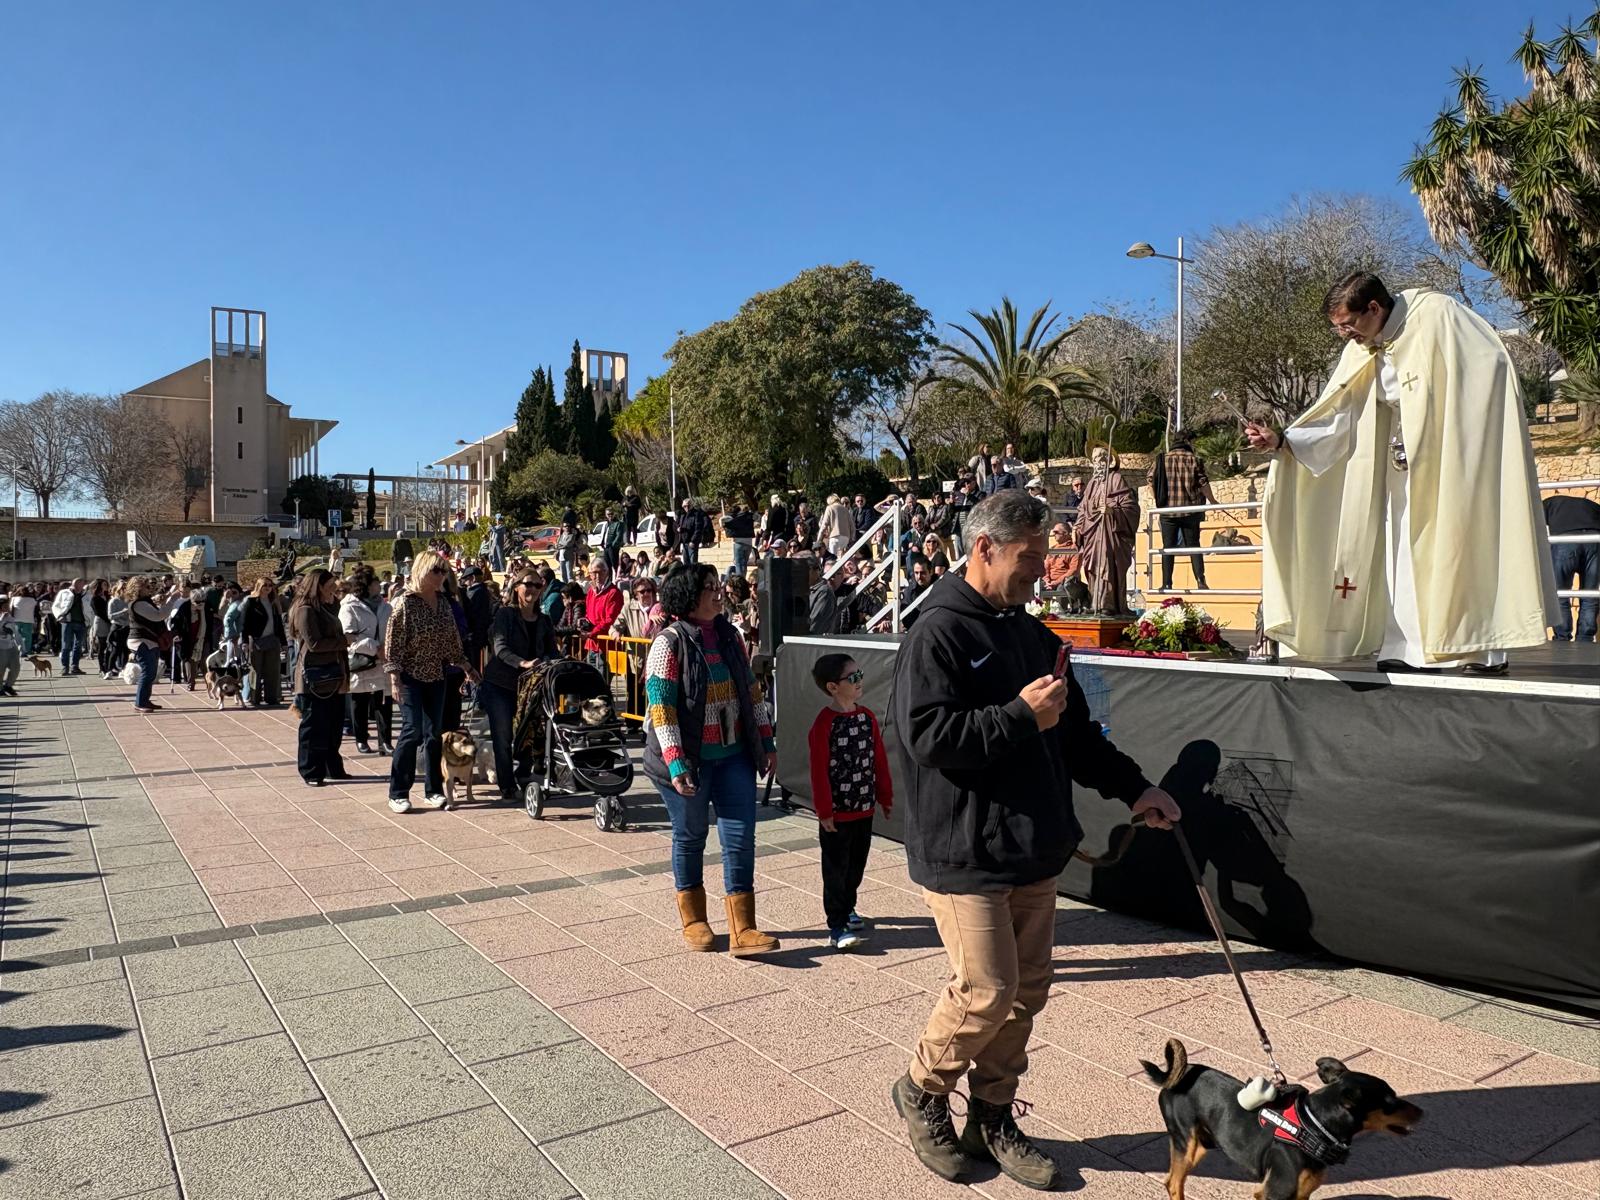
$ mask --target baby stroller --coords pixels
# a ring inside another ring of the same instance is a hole
[[[524,806],[531,819],[540,819],[550,796],[594,796],[594,823],[603,831],[625,829],[628,813],[622,795],[633,785],[634,767],[624,740],[624,727],[612,704],[606,679],[594,666],[567,658],[544,661],[524,674],[519,683],[513,738],[515,752],[534,752],[534,777],[523,787]]]

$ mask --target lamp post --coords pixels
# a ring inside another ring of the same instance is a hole
[[[671,482],[670,484],[672,511],[676,515],[678,502],[677,495],[677,482],[675,440],[675,408],[673,386],[669,379],[669,449]]]
[[[1133,244],[1125,253],[1131,258],[1158,258],[1177,262],[1177,296],[1176,319],[1177,328],[1176,373],[1175,389],[1176,395],[1175,416],[1169,421],[1168,442],[1174,427],[1181,431],[1183,423],[1183,296],[1184,266],[1194,261],[1183,256],[1183,239],[1180,235],[1177,239],[1177,255],[1170,255],[1157,252],[1149,243],[1141,242]]]

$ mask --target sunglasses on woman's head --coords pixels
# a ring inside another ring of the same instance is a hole
[[[436,574],[443,575],[448,574],[448,568],[442,565],[437,565],[429,569],[429,574]]]
[[[864,670],[858,669],[836,680],[837,683],[845,683],[853,685],[858,685],[864,680]]]

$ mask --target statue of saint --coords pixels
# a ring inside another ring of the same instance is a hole
[[[1082,495],[1074,530],[1081,555],[1082,575],[1089,589],[1091,611],[1099,615],[1120,616],[1126,613],[1126,580],[1133,560],[1135,536],[1139,511],[1137,497],[1126,484],[1108,447],[1096,446],[1091,455],[1093,472]]]

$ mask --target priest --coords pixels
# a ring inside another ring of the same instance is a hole
[[[1081,554],[1081,570],[1091,595],[1091,609],[1095,614],[1117,616],[1127,613],[1127,577],[1133,561],[1139,509],[1136,494],[1127,486],[1109,447],[1096,445],[1090,457],[1094,471],[1080,500],[1074,531]]]
[[[1393,297],[1376,275],[1356,272],[1334,285],[1324,301],[1324,313],[1347,344],[1321,397],[1281,433],[1253,421],[1245,429],[1252,448],[1277,452],[1268,475],[1263,508],[1263,621],[1266,633],[1303,658],[1337,660],[1377,655],[1381,670],[1465,668],[1503,673],[1508,649],[1544,644],[1557,598],[1522,399],[1511,359],[1491,326],[1471,310],[1440,293],[1414,289]]]

